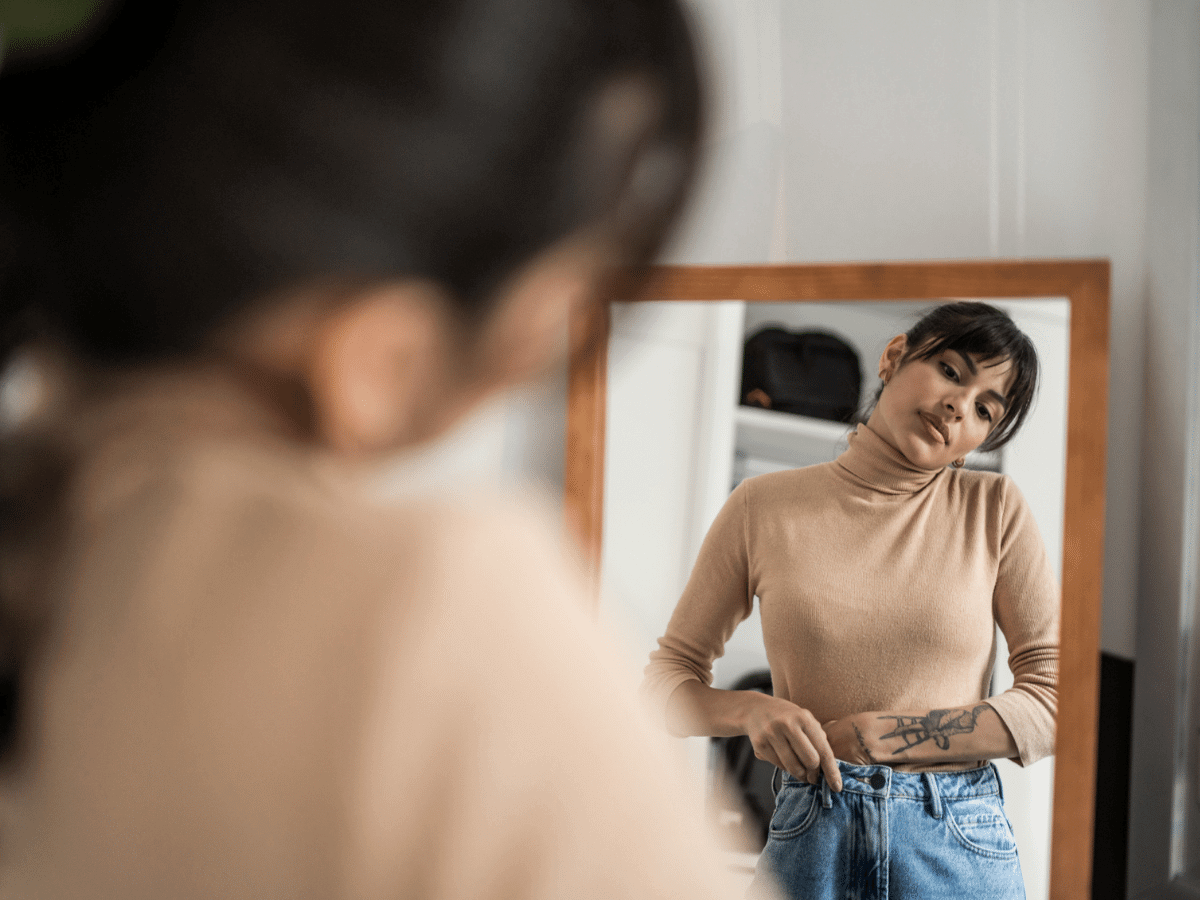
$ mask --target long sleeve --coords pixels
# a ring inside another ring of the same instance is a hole
[[[1053,753],[1055,740],[1059,646],[1060,589],[1031,510],[1016,485],[1005,477],[1004,483],[999,562],[993,600],[995,618],[1009,645],[1009,665],[1014,677],[1014,686],[989,701],[1011,732],[1019,750],[1018,764],[1027,765]]]
[[[664,715],[667,702],[672,692],[688,679],[712,684],[712,662],[723,654],[724,646],[736,628],[752,611],[754,594],[750,569],[749,482],[744,482],[732,492],[707,533],[694,567],[657,650],[651,654],[642,688],[643,694],[657,714]]]

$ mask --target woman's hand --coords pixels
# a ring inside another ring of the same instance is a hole
[[[842,783],[836,757],[820,723],[812,713],[786,700],[758,692],[715,689],[693,679],[679,685],[671,695],[666,708],[668,728],[675,735],[722,736],[747,735],[758,758],[770,763],[811,784],[816,784],[822,772],[833,791],[841,791]]]
[[[819,773],[823,772],[831,788],[837,792],[843,788],[836,755],[821,725],[810,712],[789,701],[764,694],[753,694],[747,697],[747,707],[744,712],[743,726],[757,757],[787,771],[795,777],[813,784],[817,784]]]

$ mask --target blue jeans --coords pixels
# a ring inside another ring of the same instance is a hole
[[[1024,900],[1025,895],[1015,840],[1004,809],[999,778],[993,765],[961,772],[917,773],[896,771],[886,766],[855,766],[840,762],[844,788],[841,793],[830,790],[823,777],[818,785],[810,785],[784,773],[768,837],[749,896],[758,896],[763,884],[773,880],[783,896],[797,900],[1007,900]]]

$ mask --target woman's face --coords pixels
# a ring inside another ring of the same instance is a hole
[[[1007,411],[1007,398],[1015,373],[1010,361],[991,361],[985,366],[977,356],[947,349],[927,359],[903,358],[908,345],[902,335],[889,344],[880,365],[887,382],[867,424],[915,465],[931,469],[942,467],[962,458],[982,444]],[[899,352],[895,352],[897,342],[901,342]]]

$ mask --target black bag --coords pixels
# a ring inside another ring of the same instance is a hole
[[[849,344],[832,334],[818,331],[791,332],[781,327],[768,326],[746,339],[744,348],[741,393],[741,404],[849,423],[859,408],[862,378],[857,353]]]

